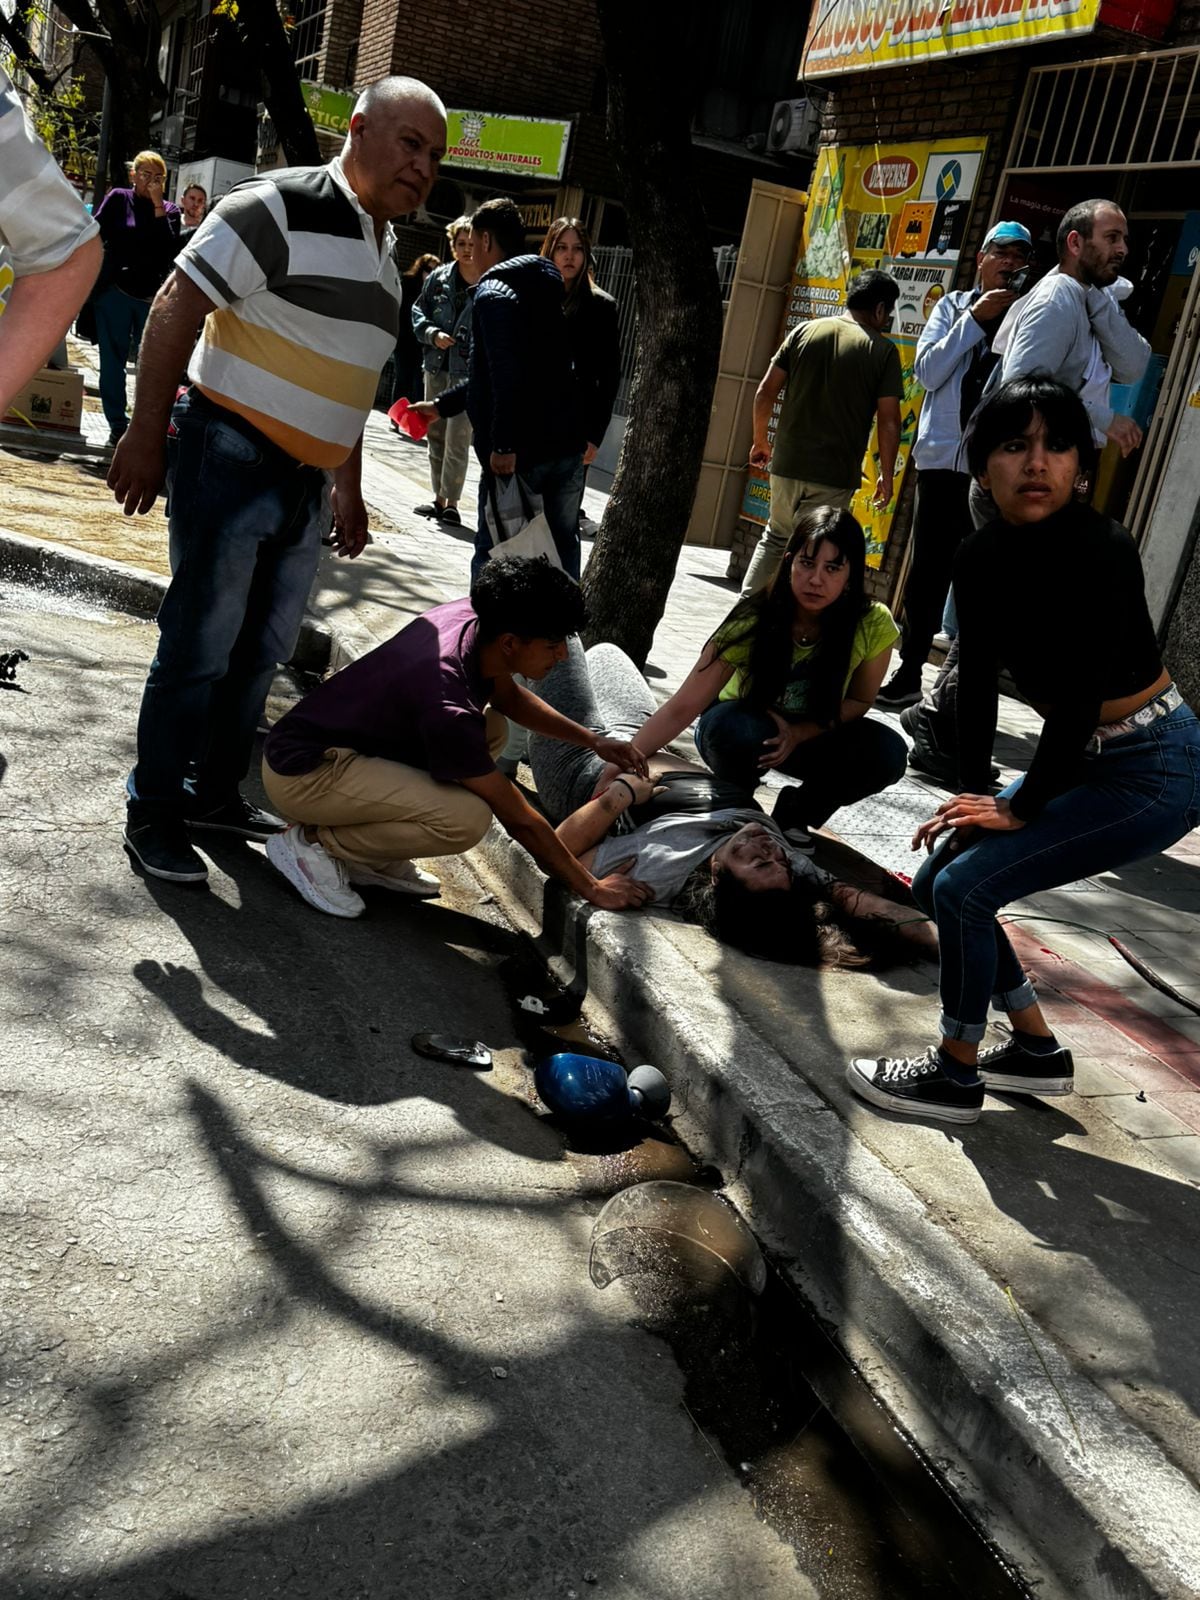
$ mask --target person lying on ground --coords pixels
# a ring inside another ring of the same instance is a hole
[[[1004,906],[1056,886],[1085,879],[1168,848],[1199,822],[1196,775],[1200,768],[1200,726],[1163,665],[1146,603],[1139,554],[1127,530],[1082,502],[1096,459],[1090,420],[1079,395],[1054,380],[1034,376],[1003,385],[982,404],[967,445],[970,472],[998,507],[998,516],[964,540],[953,568],[960,643],[957,724],[965,791],[945,802],[917,831],[912,844],[932,851],[912,883],[914,898],[936,921],[940,947],[941,1042],[918,1056],[853,1060],[848,1069],[849,1085],[868,1102],[898,1113],[966,1124],[978,1119],[986,1088],[1058,1096],[1073,1089],[1072,1053],[1056,1041],[996,913]],[[1001,668],[1045,720],[1029,770],[994,798],[986,793]],[[989,999],[1010,1018],[1011,1039],[982,1053]]]
[[[707,643],[685,681],[637,733],[637,746],[648,758],[700,717],[695,739],[700,756],[714,773],[750,795],[769,769],[803,780],[781,791],[772,815],[803,846],[809,829],[823,825],[836,810],[893,785],[904,774],[907,750],[901,736],[881,721],[867,720],[899,632],[888,609],[865,595],[865,541],[861,527],[847,511],[824,507],[800,513],[774,578],[766,589],[742,598]],[[610,770],[601,775],[598,794],[615,774]]]
[[[586,614],[578,585],[544,559],[504,558],[487,563],[468,597],[436,607],[310,692],[274,726],[264,747],[263,782],[271,801],[291,826],[267,840],[267,857],[309,904],[334,916],[358,917],[366,907],[356,887],[373,885],[423,897],[438,893],[438,880],[415,866],[415,859],[463,853],[482,839],[494,816],[546,872],[599,908],[614,910],[645,904],[652,892],[615,862],[599,880],[561,843],[553,830],[494,764],[507,735],[507,720],[593,752],[599,765],[612,761],[641,775],[645,760],[627,742],[603,737],[565,717],[514,680],[514,674],[538,681],[565,655],[565,638],[585,626]]]
[[[655,906],[668,906],[743,952],[775,961],[858,966],[871,954],[890,954],[896,932],[928,949],[933,945],[929,924],[910,910],[827,875],[766,816],[750,792],[676,757],[655,756],[647,776],[631,771],[617,774],[598,797],[593,795],[603,763],[592,750],[538,734],[530,740],[530,761],[540,802],[555,822],[558,839],[591,870],[601,874],[632,858],[631,872],[652,889]],[[598,644],[585,653],[578,639],[571,639],[564,659],[539,686],[544,699],[561,713],[616,740],[631,740],[653,712],[653,695],[631,659],[613,644]]]

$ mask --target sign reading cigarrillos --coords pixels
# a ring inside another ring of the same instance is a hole
[[[801,78],[811,79],[1040,42],[1094,31],[1102,0],[829,0],[815,7],[800,70]]]

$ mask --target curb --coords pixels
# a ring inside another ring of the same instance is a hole
[[[152,619],[156,616],[169,582],[163,575],[5,529],[0,529],[0,579],[37,585],[76,597],[90,599],[141,618]],[[302,671],[322,672],[335,655],[334,635],[327,626],[307,615],[302,623],[296,649],[289,663]]]
[[[1061,1351],[954,1239],[930,1220],[921,1201],[862,1143],[830,1103],[738,1014],[710,991],[656,923],[595,912],[543,877],[527,853],[496,826],[464,860],[566,985],[598,1009],[627,1056],[653,1061],[672,1081],[676,1126],[694,1152],[730,1175],[729,1192],[852,1364],[987,1536],[1043,1600],[1191,1600],[1200,1590],[1200,1492]],[[87,596],[143,617],[155,615],[167,584],[162,576],[0,529],[0,576]],[[307,618],[292,663],[313,672],[357,658],[367,644],[352,629]],[[835,1377],[820,1396],[836,1417],[842,1410]]]
[[[698,983],[696,971],[649,919],[637,922],[594,911],[543,878],[527,853],[496,826],[466,860],[567,986],[603,1011],[606,1028],[632,1059],[652,1060],[672,1082],[676,1126],[691,1149],[732,1177],[728,1190],[845,1354],[987,1536],[1043,1600],[1192,1600],[1200,1590],[1200,1494],[1186,1476],[1090,1381],[961,1246],[929,1218],[922,1202],[854,1134],[832,1106],[738,1014]],[[819,1395],[838,1416],[838,1394]]]

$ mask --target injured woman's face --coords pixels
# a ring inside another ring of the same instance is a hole
[[[737,830],[710,858],[714,876],[722,872],[729,872],[752,891],[788,889],[791,881],[791,873],[787,855],[780,841],[759,823],[749,823]]]

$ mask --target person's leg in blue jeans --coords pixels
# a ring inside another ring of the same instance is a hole
[[[530,492],[541,497],[544,511],[564,571],[575,580],[579,580],[581,562],[579,528],[579,513],[584,483],[584,470],[581,453],[541,463],[528,469],[521,469],[521,476]]]
[[[261,451],[244,435],[185,400],[173,412],[178,434],[169,448],[168,489],[172,581],[159,614],[160,641],[144,692],[138,728],[138,759],[129,784],[132,802],[178,816],[190,805],[183,783],[193,762],[198,762],[197,789],[212,802],[228,798],[245,775],[257,722],[275,666],[292,653],[329,518],[324,474]]]
[[[786,775],[802,780],[797,800],[788,808],[789,826],[798,820],[807,828],[821,827],[837,810],[890,787],[903,777],[908,753],[902,736],[883,722],[861,716],[798,746],[779,770]]]
[[[787,805],[787,826],[819,827],[838,809],[896,783],[905,771],[906,748],[902,737],[882,722],[860,718],[798,746],[779,771],[803,780],[796,798]],[[759,765],[764,741],[775,736],[777,727],[769,715],[736,700],[715,703],[701,716],[696,735],[697,749],[715,774],[752,792],[766,775]]]
[[[111,285],[96,298],[95,313],[100,370],[99,386],[102,408],[112,434],[119,437],[128,426],[126,382],[126,367],[135,330],[139,334],[148,313],[148,305],[136,300]]]
[[[764,742],[778,731],[767,713],[735,699],[713,703],[702,715],[696,728],[695,741],[702,759],[714,774],[752,794],[764,777],[759,764]]]
[[[487,521],[487,507],[495,480],[486,464],[482,462],[478,490],[477,523],[474,550],[470,566],[470,578],[472,585],[489,558],[493,540]]]
[[[913,897],[937,922],[940,949],[941,1045],[920,1058],[858,1058],[847,1073],[854,1090],[874,1104],[907,1114],[970,1122],[978,1116],[984,1087],[1048,1094],[1069,1093],[1074,1080],[1070,1053],[1058,1044],[1037,1005],[1036,996],[996,918],[1003,906],[1050,888],[1074,882],[1166,849],[1200,822],[1200,726],[1190,708],[1182,707],[1144,729],[1107,742],[1086,759],[1082,782],[1052,799],[1039,816],[1014,831],[979,831],[962,842],[944,842],[916,874]],[[979,1055],[978,1046],[985,1034],[989,999],[1009,1015],[1014,1035],[1009,1043]],[[1020,780],[1003,792],[1006,798],[1019,788]]]

